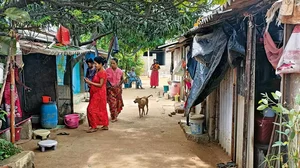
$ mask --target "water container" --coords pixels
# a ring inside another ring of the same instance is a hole
[[[203,127],[204,117],[206,116],[199,114],[201,115],[195,115],[190,118],[191,132],[194,135],[199,135],[203,134]]]
[[[42,101],[45,105],[46,104],[51,102],[51,97],[49,96],[42,96]]]
[[[65,125],[69,128],[78,128],[79,124],[80,118],[79,114],[67,114],[69,115],[65,115],[64,121]]]
[[[57,126],[58,122],[58,110],[55,102],[51,102],[47,104],[42,104],[41,111],[41,126],[44,128],[48,129],[55,128]]]
[[[167,93],[169,90],[169,86],[168,85],[164,85],[163,87],[164,89],[164,93]]]
[[[261,118],[261,117],[256,119],[255,128],[255,134],[256,142],[260,143],[261,144],[269,144],[273,129],[274,124],[272,123],[275,121],[275,117],[271,118],[269,117]]]
[[[170,95],[172,97],[173,97],[178,94],[179,96],[180,92],[180,82],[176,81],[173,81],[171,86]]]

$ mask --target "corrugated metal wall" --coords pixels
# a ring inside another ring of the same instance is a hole
[[[220,90],[220,96],[219,105],[220,113],[219,111],[220,116],[219,121],[219,142],[220,144],[229,155],[230,157],[232,154],[232,146],[233,142],[232,141],[232,137],[234,133],[232,132],[233,124],[233,87],[233,81],[234,83],[233,75],[233,71],[231,68],[226,74],[224,80],[221,82],[219,92]]]

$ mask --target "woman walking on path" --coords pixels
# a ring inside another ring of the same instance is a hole
[[[109,121],[108,116],[106,104],[107,104],[106,90],[107,76],[106,72],[103,67],[106,62],[105,58],[100,57],[96,57],[94,60],[95,65],[96,69],[96,73],[92,80],[85,78],[86,83],[90,86],[90,99],[89,104],[87,110],[87,116],[90,128],[87,132],[90,133],[95,132],[98,130],[97,126],[102,124],[102,130],[108,130]]]
[[[108,82],[107,89],[107,100],[109,105],[111,116],[111,120],[112,122],[116,122],[119,114],[123,108],[122,90],[123,78],[123,71],[119,68],[118,67],[118,61],[116,58],[112,58],[110,62],[110,68],[106,69]]]
[[[155,58],[153,61],[153,65],[152,63],[150,70],[152,70],[150,80],[150,85],[152,89],[153,87],[156,88],[159,84],[159,71],[160,67],[157,61],[156,60]]]

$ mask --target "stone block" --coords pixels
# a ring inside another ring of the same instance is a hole
[[[186,121],[182,120],[183,121],[179,122],[180,126],[185,134],[187,139],[198,143],[209,143],[211,142],[209,137],[208,134],[197,135],[193,135],[191,132],[190,126],[188,126],[186,125]]]
[[[12,168],[34,168],[34,152],[30,151],[24,151],[20,153],[2,161],[1,163],[0,161],[0,166],[1,166],[5,168],[7,167]]]
[[[31,120],[29,120],[27,121],[21,125],[22,129],[21,130],[21,139],[31,139],[32,137],[32,124]]]
[[[7,131],[0,135],[1,140],[2,139],[5,139],[6,141],[10,141],[10,137],[11,133],[10,135],[10,130],[7,130]]]

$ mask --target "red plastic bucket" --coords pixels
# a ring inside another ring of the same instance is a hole
[[[15,127],[15,141],[19,141],[21,136],[20,137],[21,133],[21,129],[23,128],[19,127]]]
[[[42,96],[42,102],[45,104],[47,104],[51,102],[51,97],[47,96]]]
[[[80,116],[77,114],[68,114],[70,115],[65,115],[64,120],[65,125],[69,128],[75,129],[73,128],[78,128],[80,119]]]

